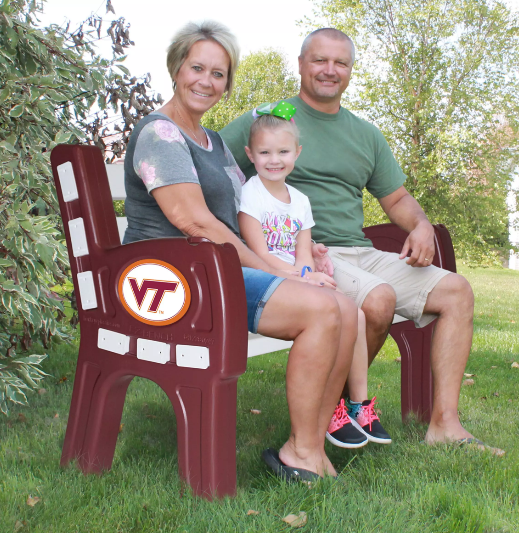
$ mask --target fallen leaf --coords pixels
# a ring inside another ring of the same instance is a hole
[[[476,375],[474,374],[468,373],[464,373],[464,376],[468,378],[473,377]]]
[[[38,497],[32,497],[30,494],[26,502],[28,506],[33,507],[42,500]]]
[[[14,529],[14,533],[16,533],[26,525],[27,523],[24,521],[17,520],[15,523]]]
[[[264,373],[264,370],[260,370],[259,369],[258,374],[260,374]]]
[[[473,386],[474,384],[475,383],[473,379],[465,379],[462,383],[463,386]]]
[[[253,515],[259,515],[259,511],[257,511],[250,509],[252,510],[248,510],[247,514],[248,516]]]
[[[395,360],[396,363],[401,363],[401,357],[399,356],[400,357],[396,357]]]
[[[27,421],[26,417],[23,413],[19,413],[18,417],[18,421],[22,423],[26,423]]]
[[[499,397],[499,391],[498,393],[497,391],[492,394],[494,395],[492,396]]]
[[[495,369],[497,368],[497,366],[493,366],[490,368]]]
[[[261,410],[253,409],[251,409],[250,412],[252,414],[258,415],[261,414]]]
[[[487,400],[487,397],[485,396],[483,396],[479,399],[483,400]]]
[[[59,414],[57,412],[54,416],[54,420],[55,419],[59,418]]]
[[[67,376],[62,376],[58,381],[59,384],[61,384],[68,380]]]
[[[284,518],[282,520],[289,525],[294,528],[299,528],[305,526],[307,522],[307,516],[305,512],[304,511],[300,511],[298,515],[290,514],[288,515]]]
[[[512,399],[508,399],[508,402],[511,403],[512,403]]]
[[[382,416],[382,410],[378,408],[375,408],[374,410],[376,414],[380,416],[381,414]]]
[[[517,323],[513,320],[512,320],[509,322],[514,324]]]
[[[511,364],[511,368],[519,368],[519,363],[515,362],[514,362]]]
[[[40,396],[41,396],[47,393],[47,390],[45,388],[41,388],[37,391]]]
[[[377,386],[378,389],[381,389],[382,385],[382,383],[379,383]]]
[[[124,423],[121,423],[119,427],[119,433],[121,433],[123,431]]]

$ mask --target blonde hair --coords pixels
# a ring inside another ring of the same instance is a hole
[[[226,90],[228,99],[233,90],[235,74],[239,63],[239,47],[235,37],[226,26],[218,22],[210,20],[207,20],[200,23],[189,22],[176,33],[173,38],[171,44],[168,48],[167,59],[167,67],[173,83],[173,88],[176,89],[176,84],[175,79],[191,48],[196,42],[204,40],[210,40],[215,42],[222,46],[229,56],[230,62]]]
[[[249,135],[248,144],[249,148],[251,148],[253,139],[258,132],[265,129],[271,129],[271,130],[283,128],[290,132],[294,137],[297,146],[299,143],[299,130],[295,122],[273,115],[262,115],[255,119],[251,126]]]

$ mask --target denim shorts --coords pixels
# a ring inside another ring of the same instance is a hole
[[[248,320],[248,330],[253,333],[257,333],[258,324],[265,305],[280,283],[284,281],[284,278],[280,278],[266,272],[246,267],[242,267],[246,293]]]

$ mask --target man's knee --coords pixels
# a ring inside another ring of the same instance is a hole
[[[474,307],[474,296],[472,288],[469,282],[462,276],[454,272],[443,278],[437,286],[442,289],[444,296],[442,299],[443,307],[442,312],[453,310],[456,312],[460,312],[465,311],[472,312]]]
[[[396,301],[396,294],[393,288],[388,284],[381,284],[374,288],[367,296],[362,306],[362,310],[365,314],[366,322],[370,325],[371,329],[375,329],[386,330],[391,325],[395,311]]]

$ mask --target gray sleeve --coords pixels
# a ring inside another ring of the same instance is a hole
[[[199,183],[197,173],[187,143],[176,125],[166,120],[156,120],[146,125],[140,133],[136,145],[133,160],[133,166],[136,173],[142,180],[147,189],[148,193],[159,187],[180,183]]]

